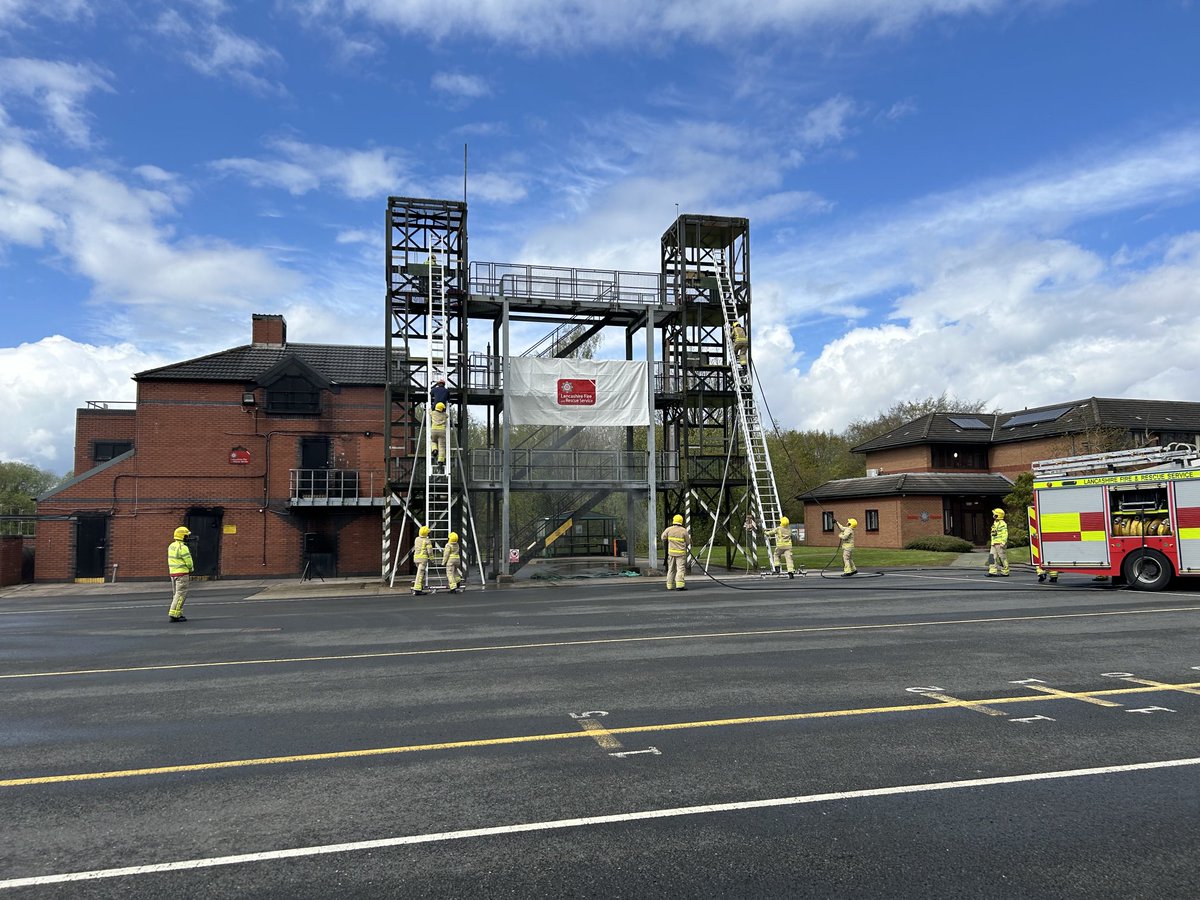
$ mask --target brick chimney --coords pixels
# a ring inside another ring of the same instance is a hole
[[[286,321],[282,315],[260,314],[252,314],[252,340],[254,345],[263,345],[282,346],[286,344]]]

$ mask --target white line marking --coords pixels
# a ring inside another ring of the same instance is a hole
[[[325,845],[107,869],[0,880],[0,889],[62,883],[197,869],[447,841],[472,838],[556,830],[687,816],[730,812],[877,797],[925,793],[947,790],[1096,776],[1200,765],[1200,757],[944,782],[919,784],[684,807],[507,825]]]

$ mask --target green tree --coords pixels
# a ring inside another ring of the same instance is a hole
[[[1033,504],[1033,476],[1031,472],[1022,472],[1016,478],[1012,491],[1004,497],[1002,502],[1006,512],[1006,521],[1009,527],[1009,546],[1023,546],[1028,544],[1028,508]]]
[[[25,463],[9,462],[0,462],[0,506],[15,513],[33,513],[36,507],[34,497],[52,488],[63,480],[60,476]]]

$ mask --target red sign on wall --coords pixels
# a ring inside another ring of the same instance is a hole
[[[558,379],[557,384],[557,399],[558,405],[567,406],[593,406],[596,402],[596,379],[574,379]]]
[[[229,456],[229,464],[238,465],[245,465],[250,463],[250,452],[247,448],[239,446],[231,449]]]

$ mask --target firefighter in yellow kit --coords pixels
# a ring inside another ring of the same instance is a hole
[[[987,577],[994,577],[998,576],[1005,577],[1010,576],[1010,569],[1006,551],[1008,536],[1008,528],[1005,518],[1005,510],[1001,508],[996,508],[992,510],[994,518],[990,534],[990,550]]]
[[[423,586],[428,564],[434,551],[433,543],[428,536],[430,530],[428,526],[421,526],[418,535],[413,544],[413,557],[416,564],[416,576],[413,584],[412,595],[424,595]]]
[[[793,547],[790,526],[790,520],[785,516],[780,519],[780,525],[775,534],[775,545],[773,565],[774,574],[780,574],[782,565],[786,562],[786,571],[790,579],[794,579]]]
[[[173,588],[173,597],[169,612],[169,622],[181,622],[188,621],[182,612],[194,566],[193,558],[184,540],[192,533],[188,528],[181,526],[175,529],[173,535],[174,539],[168,549],[168,565]]]
[[[668,554],[666,576],[666,590],[687,590],[685,583],[685,569],[687,554],[691,546],[690,533],[684,526],[682,515],[677,514],[673,517],[672,524],[663,531],[660,539],[665,542]]]
[[[449,532],[448,542],[443,551],[442,562],[446,569],[446,575],[450,594],[460,592],[459,584],[461,579],[461,557],[459,543],[459,535],[455,532]]]

